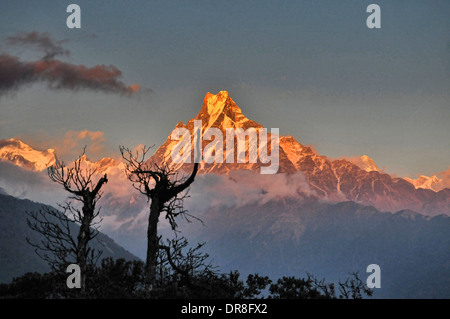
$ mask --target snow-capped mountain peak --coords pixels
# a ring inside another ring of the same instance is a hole
[[[215,127],[220,129],[226,127],[243,127],[252,126],[263,127],[255,122],[251,121],[243,115],[241,110],[231,98],[227,91],[221,91],[215,95],[208,92],[204,99],[202,108],[194,120],[201,120],[203,131],[211,127]]]
[[[220,91],[218,94],[214,95],[212,93],[208,92],[205,97],[204,100],[204,105],[201,111],[201,112],[205,112],[211,116],[217,115],[223,112],[223,110],[227,104],[227,101],[229,105],[232,100],[231,99],[227,91]],[[240,113],[240,108],[239,111]]]
[[[12,138],[8,139],[0,140],[0,160],[11,162],[20,167],[30,170],[40,172],[55,164],[57,159],[57,155],[54,149],[48,149],[43,151],[34,149],[27,144],[17,139]],[[96,161],[90,161],[84,153],[80,159],[83,165],[90,168],[96,169],[98,173],[104,173],[108,172],[112,169],[117,169],[122,170],[126,167],[123,163],[111,158],[106,157]],[[72,163],[65,163],[70,166]]]
[[[0,140],[0,160],[6,160],[12,162],[18,166],[24,167],[31,170],[38,171],[43,171],[49,166],[54,164],[56,159],[55,155],[55,151],[53,149],[49,149],[42,151],[36,150],[19,140],[18,139],[10,138],[11,139]]]
[[[360,168],[361,168],[368,172],[375,171],[379,171],[379,169],[377,165],[375,163],[369,156],[365,155],[364,155],[360,157],[361,159],[361,164]]]
[[[416,179],[407,178],[407,176],[405,179],[412,184],[413,184],[416,189],[422,188],[423,189],[429,189],[434,191],[438,191],[444,188],[443,181],[435,175],[429,176],[422,175]]]
[[[370,157],[366,155],[363,155],[359,157],[352,157],[346,158],[346,160],[357,166],[361,169],[367,172],[373,172],[371,171],[379,172],[380,170],[378,166],[375,163]]]

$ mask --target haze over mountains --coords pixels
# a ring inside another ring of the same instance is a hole
[[[185,204],[190,213],[201,218],[206,226],[196,223],[181,223],[180,229],[190,242],[207,241],[206,249],[223,269],[240,269],[244,272],[258,272],[275,276],[284,274],[301,275],[308,271],[331,280],[341,279],[351,271],[366,272],[364,267],[372,263],[379,263],[384,272],[385,284],[377,295],[387,297],[423,297],[450,296],[450,246],[448,233],[450,208],[449,174],[445,172],[433,177],[421,177],[417,180],[395,177],[384,173],[369,156],[332,159],[318,153],[313,147],[300,143],[295,137],[284,134],[280,127],[279,146],[279,169],[277,175],[259,175],[263,163],[201,163],[199,171]],[[99,175],[107,173],[110,182],[105,187],[105,193],[101,201],[103,219],[102,230],[136,255],[144,256],[146,244],[145,231],[148,213],[147,201],[134,190],[124,174],[124,165],[120,160],[107,158],[92,162],[84,156],[84,164],[98,168]],[[44,169],[56,161],[53,150],[38,151],[16,139],[0,140],[0,186],[8,192],[15,187],[14,176],[31,180],[36,184],[19,186],[27,190],[23,194],[37,194],[50,185]],[[186,123],[178,122],[175,128],[185,128],[194,136],[194,120],[202,120],[203,148],[215,140],[204,135],[208,128],[215,128],[222,132],[222,146],[226,157],[226,128],[258,129],[264,126],[247,118],[225,90],[215,95],[208,93],[198,114]],[[190,172],[193,163],[173,163],[170,156],[178,142],[169,135],[168,140],[159,147],[149,161],[160,163],[164,160],[176,170]],[[162,233],[166,236],[172,235],[161,217]],[[250,143],[244,150],[257,147]]]

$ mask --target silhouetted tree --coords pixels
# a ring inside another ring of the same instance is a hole
[[[158,224],[161,213],[166,213],[165,218],[168,219],[171,226],[174,232],[177,228],[176,218],[180,216],[188,217],[189,216],[183,208],[183,199],[187,196],[183,192],[192,184],[198,170],[198,163],[195,163],[193,170],[189,177],[179,178],[177,174],[165,163],[158,164],[146,160],[146,155],[150,148],[143,147],[141,151],[133,152],[127,148],[121,146],[120,149],[122,156],[126,163],[126,172],[128,179],[132,182],[134,187],[145,196],[150,203],[150,210],[148,222],[147,238],[148,236],[146,262],[146,279],[150,289],[152,289],[156,282],[157,259],[160,249],[165,250],[170,256],[170,250],[165,246],[160,244],[160,239],[158,236]]]
[[[57,159],[55,164],[48,168],[48,175],[51,180],[61,185],[70,195],[69,199],[73,199],[81,204],[82,208],[78,210],[69,200],[63,205],[59,205],[65,212],[61,213],[45,207],[37,212],[29,212],[28,226],[43,235],[44,239],[41,243],[31,243],[36,249],[39,256],[48,262],[53,269],[66,267],[71,257],[75,256],[75,262],[79,265],[81,272],[81,290],[85,293],[86,273],[88,263],[95,263],[102,251],[96,251],[89,247],[88,243],[98,235],[98,223],[94,220],[99,214],[96,204],[102,195],[101,188],[108,181],[106,174],[94,183],[97,172],[97,167],[88,167],[83,165],[84,153],[69,167]],[[79,230],[75,241],[72,223],[79,224]]]
[[[339,298],[344,299],[362,299],[365,295],[369,297],[373,295],[373,291],[364,284],[359,277],[357,272],[353,272],[350,277],[345,280],[344,282],[340,281],[338,282],[340,294]]]
[[[314,285],[314,281],[308,278],[304,278],[288,277],[284,276],[278,280],[276,284],[272,284],[269,289],[270,289],[271,297],[275,299],[317,299],[321,297],[321,293],[318,287]]]
[[[94,299],[109,298],[170,298],[195,299],[199,298],[218,299],[322,299],[360,299],[372,295],[372,290],[363,285],[356,273],[339,284],[345,286],[337,297],[333,283],[327,283],[323,280],[318,280],[308,273],[308,278],[282,277],[275,284],[266,276],[261,276],[257,274],[250,274],[245,281],[241,279],[239,271],[233,271],[227,274],[218,274],[214,272],[201,272],[189,277],[193,285],[183,283],[177,275],[170,280],[164,280],[156,290],[148,291],[145,287],[145,264],[141,261],[128,261],[120,259],[105,258],[98,268],[90,264],[87,268],[87,292],[81,297]],[[20,277],[14,278],[10,284],[0,284],[0,298],[56,298],[80,298],[78,294],[65,286],[65,276],[57,271],[44,274],[34,273],[27,273]],[[269,285],[269,292],[266,290]]]
[[[280,299],[352,299],[361,299],[365,296],[372,296],[373,291],[363,284],[357,273],[351,273],[351,277],[347,278],[344,282],[340,281],[338,283],[340,295],[336,296],[335,285],[332,283],[325,283],[324,279],[319,280],[312,275],[308,273],[307,278],[288,277],[284,276],[275,283],[271,284],[269,288],[270,293],[269,298]]]
[[[122,258],[115,260],[109,257],[102,260],[100,266],[88,271],[89,276],[87,279],[88,283],[88,298],[126,299],[131,298],[137,298],[143,296],[145,296],[140,293],[143,288],[145,269],[143,261],[132,260],[134,261],[128,261]]]
[[[217,274],[217,267],[213,266],[209,260],[209,255],[201,251],[205,243],[192,247],[188,247],[188,241],[183,237],[180,238],[167,239],[165,245],[160,242],[157,263],[157,287],[163,287],[172,286],[178,289],[184,289],[193,290],[202,289],[203,281],[208,279],[212,276]],[[182,293],[177,293],[175,294],[182,295]]]

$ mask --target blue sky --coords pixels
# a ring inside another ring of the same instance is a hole
[[[140,94],[131,97],[98,91],[80,90],[52,90],[44,83],[28,85],[0,96],[0,138],[18,137],[31,144],[47,148],[66,132],[86,130],[104,132],[105,142],[104,155],[118,156],[118,145],[161,144],[179,120],[185,122],[197,114],[206,93],[227,90],[246,116],[268,127],[278,127],[282,135],[291,134],[304,144],[312,144],[321,154],[333,157],[368,155],[389,173],[413,177],[417,175],[439,173],[450,166],[450,3],[445,1],[136,1],[1,1],[0,6],[0,54],[7,53],[28,62],[40,59],[39,53],[27,47],[10,46],[4,38],[24,32],[46,32],[55,40],[67,39],[62,45],[70,51],[70,56],[57,57],[68,63],[90,67],[97,65],[113,65],[122,72],[122,81],[128,85],[136,83],[142,87]],[[366,27],[366,6],[375,2],[381,6],[381,29],[371,30]],[[69,3],[78,3],[82,11],[82,29],[68,29],[65,24]]]

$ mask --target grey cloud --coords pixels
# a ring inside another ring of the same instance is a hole
[[[139,85],[132,85],[128,86],[118,79],[122,76],[122,72],[114,66],[98,65],[90,68],[83,65],[76,65],[56,60],[41,60],[29,62],[22,61],[17,57],[6,54],[0,55],[0,94],[16,89],[23,85],[40,81],[46,81],[52,89],[68,89],[72,90],[87,89],[98,91],[117,93],[125,95],[129,95],[139,90]]]
[[[23,33],[5,38],[6,42],[11,45],[22,46],[30,46],[44,53],[44,58],[34,61],[23,61],[17,57],[6,53],[0,54],[0,95],[18,89],[22,86],[40,81],[47,82],[50,88],[55,89],[67,89],[71,90],[86,89],[97,91],[116,93],[124,95],[130,95],[138,91],[141,87],[137,84],[127,85],[120,80],[122,73],[118,68],[112,65],[97,65],[93,67],[71,64],[54,58],[58,56],[70,56],[70,52],[61,45],[68,40],[57,41],[53,39],[46,33],[33,32]]]
[[[70,56],[70,51],[66,49],[61,44],[69,40],[68,39],[57,41],[52,39],[48,33],[40,33],[36,31],[26,33],[24,32],[13,36],[7,37],[6,40],[7,43],[13,45],[21,45],[19,46],[28,45],[34,47],[39,50],[43,51],[45,55],[43,58],[45,60],[52,59],[59,55]]]

